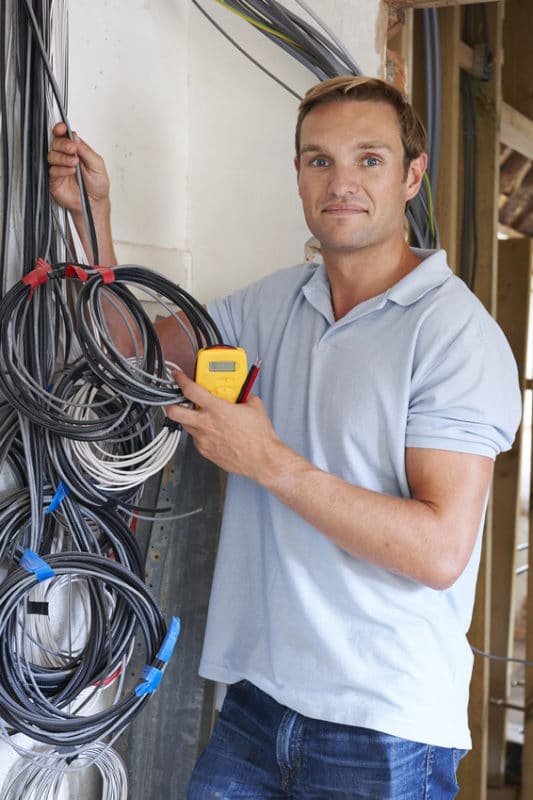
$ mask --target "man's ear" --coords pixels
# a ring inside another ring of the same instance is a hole
[[[427,165],[428,158],[426,153],[422,153],[421,155],[411,161],[408,170],[406,181],[406,200],[410,200],[418,194]]]

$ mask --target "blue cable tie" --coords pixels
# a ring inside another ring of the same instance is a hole
[[[153,666],[145,665],[141,673],[141,677],[145,679],[134,689],[135,693],[138,697],[143,696],[149,693],[153,693],[158,687],[163,676],[163,671]]]
[[[29,548],[26,548],[20,560],[20,565],[28,571],[34,573],[39,581],[41,582],[50,578],[55,577],[55,573],[48,563],[43,560],[40,556]]]
[[[173,617],[166,636],[157,655],[158,659],[166,663],[169,661],[172,656],[174,649],[180,633],[181,625],[180,617]]]
[[[50,513],[56,510],[70,491],[69,487],[62,481],[60,481],[57,488],[56,492],[50,503],[48,507],[45,511],[45,515]]]

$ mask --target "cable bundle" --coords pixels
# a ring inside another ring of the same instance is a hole
[[[103,505],[92,507],[79,504],[68,494],[63,497],[57,510],[51,511],[52,502],[47,510],[49,518],[53,519],[55,524],[54,535],[51,539],[44,537],[42,552],[47,553],[59,552],[63,550],[85,552],[112,559],[131,571],[141,580],[144,576],[144,564],[138,543],[126,521],[117,513]]]
[[[151,323],[125,284],[116,291],[101,290],[128,320],[134,319],[135,359],[123,362],[112,352],[110,373],[94,358],[88,363],[91,347],[79,343],[76,299],[81,283],[100,278],[100,273],[64,263],[69,257],[68,215],[50,202],[47,162],[51,117],[58,112],[72,138],[64,106],[68,60],[63,46],[66,41],[66,3],[62,0],[25,0],[0,5],[0,59],[4,79],[0,91],[2,177],[3,182],[0,307],[0,460],[3,493],[0,497],[0,553],[2,575],[9,570],[0,587],[0,735],[20,752],[16,732],[50,745],[52,753],[25,751],[32,764],[16,772],[2,788],[2,797],[50,798],[57,796],[67,773],[94,763],[102,776],[104,800],[125,799],[127,780],[123,764],[101,737],[117,736],[157,688],[179,631],[176,619],[167,630],[159,608],[143,582],[144,562],[129,525],[140,510],[154,517],[155,509],[139,509],[143,481],[171,457],[180,439],[179,429],[166,423],[161,403],[179,399],[169,365],[165,364]],[[191,347],[216,334],[197,301],[179,294],[192,319]],[[123,697],[125,672],[136,638],[146,653],[146,665],[133,692]],[[98,250],[88,196],[77,168],[82,210],[90,240],[92,262],[98,265]],[[113,683],[113,706],[101,712],[102,690]],[[64,474],[81,488],[78,494],[60,477]],[[61,75],[61,89],[53,75],[52,62]],[[93,331],[88,311],[87,340]],[[131,384],[134,391],[120,391]]]
[[[157,335],[140,302],[130,290],[130,286],[140,290],[160,304],[167,314],[173,316],[177,323],[185,330],[194,352],[201,347],[221,343],[221,336],[214,322],[200,304],[191,295],[161,275],[137,265],[123,265],[113,269],[113,281],[104,284],[104,276],[98,276],[82,285],[78,300],[77,312],[80,342],[89,365],[104,382],[126,397],[146,403],[166,404],[178,402],[182,397],[166,366]],[[120,310],[130,332],[135,353],[135,358],[125,358],[114,345],[105,317],[104,300],[114,306],[116,314]],[[190,331],[177,314],[177,310],[181,310],[189,323]]]
[[[0,502],[0,560],[9,566],[13,561],[16,550],[29,548],[33,550],[41,550],[43,537],[54,523],[51,518],[43,517],[43,525],[38,528],[37,535],[32,525],[32,500],[29,488],[21,488],[8,493]],[[43,492],[43,505],[41,509],[41,515],[53,497],[50,492]]]
[[[181,437],[180,428],[166,418],[160,409],[153,407],[145,407],[126,419],[120,430],[100,440],[86,441],[58,436],[47,430],[45,437],[50,473],[55,486],[61,482],[85,504],[91,505],[135,508],[138,504],[139,490],[146,479],[164,468],[174,455]]]
[[[68,784],[69,777],[80,771],[93,768],[98,770],[101,780],[100,800],[127,800],[127,775],[125,765],[118,753],[109,746],[101,742],[96,742],[90,746],[86,747],[76,759],[68,759],[54,752],[33,751],[12,766],[2,790],[3,800],[59,800],[64,796],[62,791]]]
[[[30,274],[13,286],[0,303],[0,387],[10,405],[40,426],[65,436],[85,440],[96,439],[120,425],[132,407],[131,401],[158,405],[183,401],[183,397],[169,370],[176,365],[166,365],[156,332],[140,302],[125,284],[140,288],[154,298],[184,326],[175,309],[182,310],[191,328],[185,327],[193,349],[221,342],[220,334],[213,321],[199,303],[186,292],[158,274],[139,266],[121,266],[107,272],[113,282],[106,282],[99,272],[92,273],[70,266],[53,268],[41,260]],[[114,345],[105,317],[103,301],[107,302],[127,323],[135,350],[135,358],[125,358]],[[65,282],[78,277],[81,283],[75,320],[70,313],[65,298]],[[85,360],[71,360],[77,345],[81,346]],[[113,391],[100,393],[96,401],[95,395],[102,383]],[[91,389],[91,378],[84,374],[85,365],[93,373]],[[49,347],[41,353],[43,340]]]
[[[331,29],[303,0],[296,0],[299,6],[307,12],[319,25],[321,30],[314,27],[275,0],[216,0],[223,6],[232,11],[252,25],[264,35],[283,49],[314,73],[319,80],[343,74],[361,74],[357,65],[348,51]],[[196,0],[192,3],[215,25],[214,21]]]
[[[139,712],[160,681],[179,632],[179,625],[175,619],[168,631],[160,609],[141,580],[119,564],[109,559],[89,554],[65,553],[41,558],[27,551],[21,560],[22,566],[11,573],[0,586],[0,715],[8,726],[46,744],[72,748],[86,745],[110,734],[117,734]],[[73,656],[68,652],[62,669],[51,669],[32,662],[27,658],[24,625],[25,605],[32,600],[35,587],[44,580],[59,580],[68,577],[85,582],[91,612],[87,624],[86,644]],[[67,707],[79,697],[80,692],[94,684],[98,684],[117,669],[130,650],[134,632],[143,638],[146,654],[146,665],[134,690],[115,702],[111,707],[96,713],[82,716],[80,705],[75,712]]]
[[[123,439],[119,441],[87,442],[73,440],[65,441],[66,451],[70,450],[73,460],[94,483],[96,487],[108,492],[123,492],[143,484],[147,479],[161,470],[171,461],[180,439],[181,432],[178,426],[167,424],[167,419],[157,408],[153,416],[144,428],[134,432],[129,439]],[[155,427],[160,428],[155,434]]]
[[[66,265],[53,268],[43,260],[0,300],[0,388],[4,388],[5,402],[0,404],[0,440],[11,446],[14,476],[23,484],[0,501],[0,555],[8,566],[21,557],[23,567],[10,571],[0,587],[0,715],[9,734],[19,732],[46,744],[70,748],[79,754],[96,739],[116,735],[134,718],[159,683],[170,655],[166,627],[157,604],[142,581],[144,570],[141,553],[124,518],[138,512],[143,481],[167,464],[180,440],[180,428],[167,421],[161,404],[177,400],[177,390],[152,324],[126,283],[143,288],[165,306],[178,306],[186,314],[192,347],[217,341],[218,332],[197,301],[162,278],[136,266],[118,270],[123,280],[110,290],[108,280],[116,274]],[[89,714],[89,705],[117,675],[123,675],[136,638],[144,642],[147,664],[134,691],[123,696],[122,677],[112,705]],[[125,360],[113,345],[102,310],[107,301],[127,323],[137,344],[135,356]],[[70,299],[73,286],[81,297],[77,304]],[[175,621],[168,634],[176,638]]]

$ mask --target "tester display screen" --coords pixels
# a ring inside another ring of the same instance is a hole
[[[235,361],[209,361],[209,372],[235,372],[237,366]]]

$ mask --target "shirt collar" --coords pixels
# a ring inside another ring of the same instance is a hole
[[[384,292],[360,304],[345,316],[345,320],[369,311],[381,308],[389,300],[399,305],[408,306],[416,302],[430,290],[439,286],[443,283],[453,274],[447,263],[447,256],[445,250],[427,250],[416,248],[411,248],[412,252],[422,260],[420,264],[412,270],[397,283]],[[305,297],[331,324],[335,324],[331,302],[330,288],[326,270],[323,263],[318,263],[315,267],[311,276],[302,288]]]
[[[387,298],[397,304],[407,306],[413,304],[429,291],[441,285],[453,274],[447,263],[447,255],[445,250],[425,250],[417,248],[411,248],[412,252],[418,257],[423,259],[419,265],[412,270],[386,292]]]

